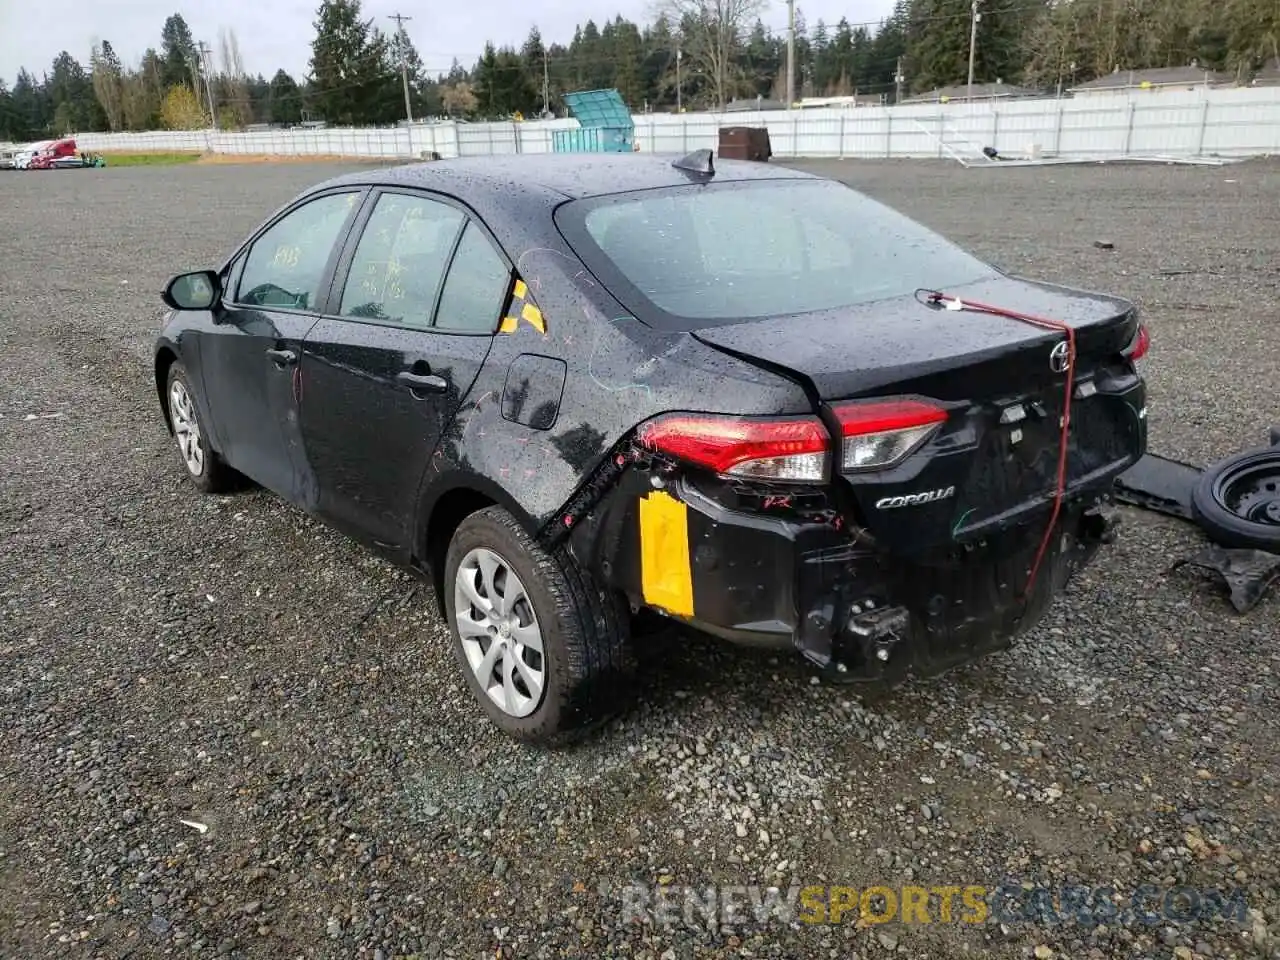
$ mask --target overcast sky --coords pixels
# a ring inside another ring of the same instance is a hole
[[[219,29],[234,28],[246,70],[269,77],[281,66],[300,79],[306,73],[318,0],[119,0],[0,0],[0,74],[10,86],[22,66],[39,76],[64,48],[86,66],[93,43],[106,38],[126,63],[134,63],[148,46],[160,47],[160,32],[166,16],[180,11],[197,41],[205,40],[216,50]],[[385,28],[393,26],[386,16],[398,12],[414,18],[404,25],[429,71],[446,72],[454,56],[467,68],[477,59],[486,41],[519,46],[536,23],[545,42],[569,43],[576,25],[591,18],[599,24],[619,14],[633,21],[649,21],[654,0],[543,0],[542,4],[518,0],[472,0],[454,7],[401,0],[364,0],[363,11]],[[853,21],[878,21],[892,9],[892,0],[864,0],[852,5],[841,0],[807,0],[798,5],[811,28],[820,18],[834,24],[843,16]],[[771,0],[762,19],[780,34],[786,24],[785,0]]]

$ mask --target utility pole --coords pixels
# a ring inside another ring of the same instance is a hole
[[[902,102],[902,88],[905,79],[902,68],[902,57],[898,56],[894,79],[895,85],[895,105]]]
[[[1057,95],[1058,99],[1061,99],[1063,87],[1063,72],[1060,64],[1059,69],[1057,89]],[[1074,84],[1074,76],[1076,69],[1076,64],[1074,61],[1069,64],[1069,68],[1071,72],[1071,77]]]
[[[213,95],[211,90],[210,77],[211,71],[210,67],[211,49],[206,42],[202,41],[198,45],[198,50],[200,57],[210,118],[211,127],[217,127]]]
[[[192,90],[198,99],[201,91],[201,66],[196,58],[198,52],[193,48],[186,57],[186,61],[190,75]]]
[[[413,121],[411,107],[410,92],[407,71],[406,46],[407,38],[403,26],[403,22],[413,19],[409,16],[402,15],[397,12],[387,18],[397,21],[397,32],[400,43],[400,54],[403,89],[407,123],[412,125]]]
[[[981,15],[979,11],[979,0],[972,0],[972,15],[968,62],[967,99],[971,103],[973,96],[975,54],[978,25]]]
[[[678,44],[676,52],[676,100],[677,114],[682,113],[681,102],[681,71],[682,49]]]
[[[543,118],[549,116],[549,78],[548,55],[544,46],[543,55]]]
[[[786,109],[791,110],[795,101],[795,0],[787,0],[788,14],[788,26],[786,60],[786,94],[787,100]]]

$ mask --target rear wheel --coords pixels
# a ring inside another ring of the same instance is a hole
[[[597,726],[619,707],[630,669],[627,618],[616,597],[598,584],[564,549],[550,553],[534,542],[511,514],[497,506],[470,514],[456,530],[446,556],[443,586],[456,657],[468,684],[490,719],[509,736],[526,742],[551,743],[572,739]]]
[[[190,479],[198,488],[207,493],[221,493],[234,487],[235,474],[210,447],[205,430],[200,418],[190,377],[181,363],[175,362],[170,368],[167,380],[167,406],[172,431]]]

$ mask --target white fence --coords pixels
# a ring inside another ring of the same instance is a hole
[[[970,156],[991,145],[1003,155],[1077,157],[1161,156],[1180,157],[1280,155],[1280,87],[1158,91],[981,103],[958,103],[716,114],[636,114],[636,137],[641,151],[674,152],[716,147],[719,127],[731,125],[767,126],[775,156],[869,158]],[[577,126],[573,119],[514,123],[426,123],[386,128],[339,128],[229,133],[213,131],[79,134],[80,149],[95,151],[198,151],[228,154],[333,155],[356,157],[418,157],[431,150],[443,157],[551,152],[553,130]]]

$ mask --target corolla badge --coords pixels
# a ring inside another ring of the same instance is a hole
[[[876,509],[888,509],[919,505],[949,498],[955,494],[955,486],[948,487],[920,493],[882,498],[875,503]]]

